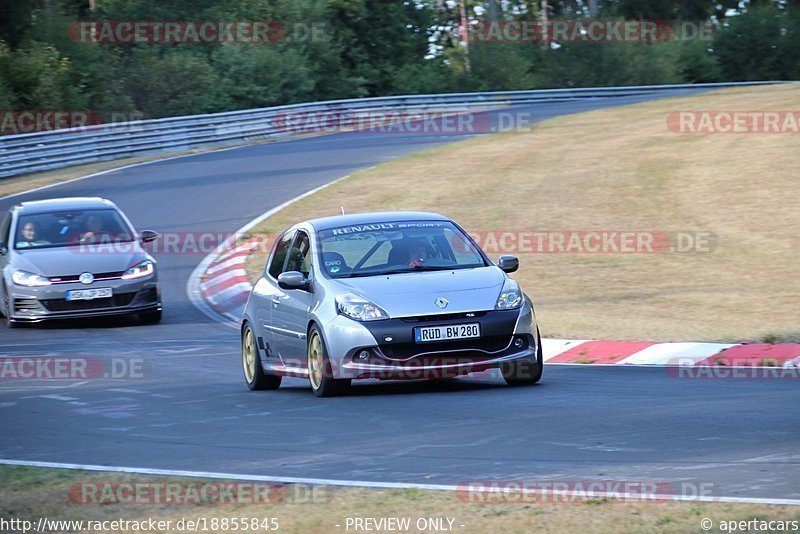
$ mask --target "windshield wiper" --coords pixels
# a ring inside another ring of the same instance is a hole
[[[390,271],[373,271],[353,273],[349,274],[350,275],[339,277],[342,278],[353,278],[360,277],[379,276],[393,274],[401,271],[394,270]]]
[[[431,266],[419,265],[417,266],[399,269],[377,271],[359,272],[350,274],[347,278],[375,276],[382,276],[415,272],[434,271],[453,270],[467,268],[472,268],[472,266]]]

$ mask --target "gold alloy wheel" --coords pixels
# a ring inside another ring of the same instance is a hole
[[[252,331],[248,326],[243,337],[242,354],[242,363],[245,376],[248,383],[253,384],[256,372],[256,354],[254,341]]]
[[[315,330],[311,335],[308,345],[308,359],[309,377],[313,388],[316,390],[321,387],[323,376],[323,368],[324,364],[322,344],[321,339],[318,333]]]

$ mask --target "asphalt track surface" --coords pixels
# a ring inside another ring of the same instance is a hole
[[[467,481],[520,480],[616,480],[703,484],[716,496],[800,499],[800,458],[796,384],[789,380],[689,380],[676,378],[663,368],[547,366],[542,384],[528,388],[507,388],[496,374],[446,383],[369,381],[355,384],[351,396],[317,400],[303,380],[285,379],[280,391],[249,392],[242,378],[238,333],[197,310],[186,296],[187,278],[203,256],[195,254],[158,255],[165,311],[162,324],[147,327],[130,318],[72,322],[11,330],[0,327],[0,356],[82,356],[143,361],[143,377],[120,380],[0,382],[0,459],[219,472],[249,475],[454,485]],[[20,201],[63,196],[100,195],[114,200],[139,227],[164,232],[232,232],[272,207],[348,173],[427,148],[457,141],[467,136],[350,133],[263,144],[132,167],[22,195],[0,199],[0,210]],[[643,96],[528,106],[537,119],[648,99]]]

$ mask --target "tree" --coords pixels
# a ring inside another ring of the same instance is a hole
[[[724,79],[732,81],[742,81],[780,79],[790,79],[798,75],[797,50],[797,17],[772,5],[766,5],[753,8],[742,14],[728,19],[725,26],[719,33],[713,44],[714,49],[719,61]]]

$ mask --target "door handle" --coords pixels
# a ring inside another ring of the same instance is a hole
[[[272,297],[272,301],[273,305],[277,307],[280,303],[280,298],[278,297]]]

